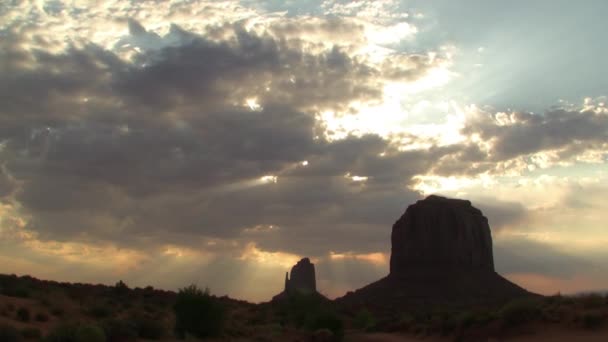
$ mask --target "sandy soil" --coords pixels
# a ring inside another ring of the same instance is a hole
[[[538,332],[523,336],[495,338],[489,338],[487,342],[500,342],[504,341],[515,342],[603,342],[608,342],[608,329],[604,329],[595,331],[577,330],[567,330],[556,327],[539,327]],[[346,337],[345,342],[441,342],[448,342],[453,341],[453,338],[432,337],[420,337],[396,334],[384,333],[373,333],[369,334],[354,334]]]
[[[546,342],[552,341],[557,342],[580,342],[578,341],[587,342],[604,342],[608,341],[608,330],[604,329],[596,331],[576,330],[567,330],[551,327],[550,328],[538,333],[530,335],[522,336],[503,340],[506,341],[529,342],[535,341]]]

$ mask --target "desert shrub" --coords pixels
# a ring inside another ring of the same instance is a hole
[[[17,328],[14,327],[6,324],[0,324],[0,341],[7,342],[18,342],[22,341],[22,337]]]
[[[11,287],[3,288],[2,290],[2,294],[7,295],[5,296],[24,298],[29,298],[30,296],[30,291],[28,288],[21,286],[14,286],[16,287],[9,286]]]
[[[111,318],[103,321],[102,326],[108,342],[123,342],[136,341],[138,336],[137,328],[133,323],[129,321]]]
[[[122,280],[118,280],[120,281],[116,283],[113,289],[113,292],[118,295],[123,295],[128,294],[130,290],[128,286]]]
[[[143,307],[143,310],[148,313],[152,314],[157,312],[157,308],[149,304],[145,304]]]
[[[365,330],[369,330],[373,328],[375,326],[376,322],[376,321],[373,315],[366,309],[361,309],[354,318],[353,321],[353,325],[357,328]]]
[[[598,327],[602,324],[605,319],[605,317],[599,312],[587,312],[582,315],[582,316],[581,320],[584,327],[588,329],[594,329]]]
[[[181,339],[188,333],[200,338],[210,337],[219,335],[222,329],[224,321],[224,308],[218,300],[210,295],[208,288],[203,291],[195,285],[191,285],[179,290],[173,309],[175,314],[175,331]]]
[[[51,303],[48,298],[44,297],[38,299],[39,303],[46,307],[50,307],[51,305]]]
[[[398,327],[403,330],[408,330],[415,325],[415,318],[412,314],[408,313],[403,313],[398,319]]]
[[[166,329],[162,321],[156,320],[152,318],[142,315],[135,315],[130,318],[137,331],[138,336],[142,338],[156,340],[162,338],[165,334]]]
[[[97,319],[109,317],[112,313],[112,310],[108,307],[104,305],[98,304],[89,308],[86,312],[89,315]]]
[[[20,321],[25,322],[29,322],[30,320],[30,310],[24,307],[21,307],[17,310],[16,315],[17,319]]]
[[[45,340],[47,342],[106,342],[106,337],[103,329],[96,325],[92,324],[72,323],[67,324],[63,324],[56,327],[48,335]]]
[[[51,309],[50,312],[52,315],[58,317],[63,316],[64,312],[64,309],[60,307],[55,307]]]
[[[49,316],[46,313],[40,312],[35,315],[34,319],[39,322],[46,322],[49,320]]]
[[[42,336],[42,333],[40,329],[32,327],[26,327],[21,330],[21,334],[23,338],[28,339],[35,339],[39,340]]]
[[[536,320],[541,317],[541,312],[538,301],[530,299],[518,299],[510,302],[505,305],[500,311],[500,315],[504,323],[508,325],[518,325]]]
[[[604,298],[599,294],[595,293],[591,293],[589,294],[581,295],[578,299],[579,301],[585,309],[594,309],[602,307],[605,303]]]
[[[317,331],[327,329],[332,332],[333,336],[332,341],[341,341],[344,337],[344,329],[342,321],[338,315],[331,311],[323,311],[308,317],[307,327],[313,331]]]
[[[473,325],[476,321],[476,317],[474,313],[468,311],[464,311],[459,314],[457,314],[455,318],[457,325],[457,327],[466,328],[467,328]]]
[[[288,297],[281,301],[277,312],[281,318],[282,324],[290,323],[298,327],[302,327],[309,319],[311,315],[315,315],[324,309],[324,305],[323,300],[319,297],[314,295],[298,293],[291,293]]]
[[[144,298],[150,298],[154,296],[154,288],[151,286],[146,286],[143,290],[143,294]]]

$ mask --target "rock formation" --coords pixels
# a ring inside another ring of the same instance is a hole
[[[285,284],[284,291],[274,297],[273,300],[281,299],[288,295],[297,293],[300,294],[312,294],[319,295],[316,289],[316,283],[315,268],[314,264],[310,262],[309,258],[303,258],[293,266],[290,273],[286,273],[285,278]]]
[[[303,258],[294,265],[291,270],[290,277],[286,276],[285,283],[285,287],[284,291],[289,293],[294,292],[308,293],[312,292],[316,292],[316,286],[315,269],[314,264],[310,262],[309,258]]]
[[[514,297],[534,295],[497,274],[494,269],[491,232],[487,219],[480,210],[472,206],[470,201],[434,196],[430,196],[409,206],[405,212],[393,226],[391,238],[392,244],[389,275],[384,278],[336,300],[338,303],[392,307],[424,307],[430,305],[453,306],[479,304],[509,300]]]
[[[390,274],[395,276],[402,275],[416,268],[430,268],[453,269],[464,271],[471,269],[494,271],[494,266],[492,250],[492,240],[487,218],[483,216],[480,210],[472,206],[470,201],[433,196],[429,196],[424,200],[420,200],[408,207],[406,211],[393,226],[391,238],[392,246],[390,265]]]

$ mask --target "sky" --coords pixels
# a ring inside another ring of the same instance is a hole
[[[608,201],[608,70],[605,63],[608,2],[603,0],[467,1],[436,0],[170,1],[111,0],[107,1],[7,1],[0,5],[0,272],[64,281],[112,284],[121,279],[132,287],[149,285],[174,290],[192,283],[210,287],[211,292],[260,303],[282,290],[285,272],[302,257],[310,257],[316,265],[318,290],[332,299],[387,275],[391,226],[411,203],[431,194],[470,199],[488,218],[493,234],[496,271],[528,289],[545,294],[608,289]]]

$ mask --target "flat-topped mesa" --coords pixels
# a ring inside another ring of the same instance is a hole
[[[468,200],[450,199],[438,196],[430,196],[408,207],[406,211],[392,227],[392,251],[390,263],[390,272],[388,276],[335,300],[347,308],[369,307],[379,311],[408,309],[417,310],[428,310],[429,305],[443,308],[466,309],[479,305],[501,305],[515,298],[538,296],[512,283],[494,271],[491,234],[487,219]]]
[[[310,262],[309,258],[303,258],[294,265],[291,270],[289,279],[286,274],[285,285],[285,292],[288,293],[298,292],[301,293],[316,293],[316,286],[315,269],[314,264]]]
[[[440,272],[448,270],[473,270],[494,272],[494,268],[491,233],[487,218],[467,200],[453,199],[432,195],[423,200],[420,200],[408,207],[406,211],[393,226],[391,235],[392,251],[390,262],[390,275],[400,277],[419,270],[427,272]]]

